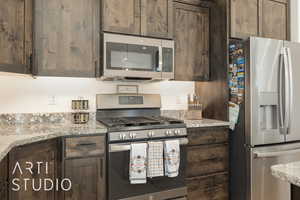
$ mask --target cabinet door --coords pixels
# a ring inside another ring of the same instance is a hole
[[[259,34],[259,14],[258,9],[259,1],[261,0],[231,0],[230,9],[231,7],[231,22],[230,26],[231,30],[230,30],[232,39],[233,38],[246,38],[250,36],[258,36]]]
[[[32,0],[0,0],[0,60],[0,71],[23,73],[29,73],[31,65],[32,45]]]
[[[189,178],[186,180],[188,191],[188,200],[227,200],[229,199],[228,180],[228,175],[225,173],[221,173],[219,174],[213,174],[215,175],[197,177]]]
[[[57,194],[54,189],[49,190],[51,191],[46,191],[43,182],[47,178],[53,180],[55,184],[55,181],[58,176],[58,170],[57,172],[58,164],[57,142],[55,139],[50,141],[44,142],[16,148],[11,151],[9,155],[9,185],[10,183],[9,198],[11,200],[55,200]],[[18,187],[12,183],[16,183],[20,188],[19,190]],[[42,183],[40,188],[39,181]],[[31,170],[25,169],[27,168],[31,168]],[[50,188],[49,184],[46,188]],[[18,191],[14,191],[14,189],[18,189]],[[20,168],[16,166],[19,164]],[[40,164],[37,162],[43,162]],[[35,188],[38,191],[34,191]]]
[[[209,9],[179,3],[175,3],[175,23],[174,21],[175,28],[175,80],[187,81],[208,80],[209,78],[209,13]]]
[[[133,34],[140,35],[141,33],[141,0],[102,0],[102,4],[103,9],[102,16],[103,31],[120,33]]]
[[[278,39],[284,40],[288,40],[289,38],[289,30],[288,32],[289,26],[289,21],[288,23],[289,17],[288,18],[289,8],[289,3],[285,0],[262,0],[261,7],[261,20],[262,26],[261,24],[262,33],[261,33],[263,37]]]
[[[92,200],[105,200],[105,187],[106,181],[105,183],[104,162],[104,157],[92,157],[88,158],[77,159],[65,160],[65,177],[70,179],[72,182],[72,188],[69,192],[65,192],[65,200],[81,200],[85,199]]]
[[[142,35],[154,37],[165,38],[172,38],[173,36],[173,0],[141,0],[141,29]]]
[[[217,144],[215,145],[207,145],[191,146],[187,147],[187,167],[188,165],[187,172],[187,177],[190,177],[201,176],[215,173],[227,171],[228,169],[229,156],[228,153],[228,145],[226,144]]]
[[[100,4],[100,0],[39,0],[35,2],[35,40],[36,68],[35,74],[43,76],[50,76],[95,77],[95,71],[98,66],[99,60],[99,33],[100,15],[99,17]]]
[[[8,200],[8,186],[7,188],[8,184],[8,166],[7,159],[6,157],[1,161],[0,162],[0,199],[3,200]]]

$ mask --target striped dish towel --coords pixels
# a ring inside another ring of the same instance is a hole
[[[164,176],[164,170],[163,151],[163,142],[148,142],[148,164],[147,173],[147,177],[151,178],[154,177]]]

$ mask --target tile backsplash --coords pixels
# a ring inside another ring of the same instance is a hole
[[[117,84],[137,85],[136,83],[132,83],[100,81],[92,78],[72,78],[50,77],[38,77],[34,79],[28,76],[9,76],[6,74],[0,74],[0,114],[7,113],[55,113],[72,112],[71,107],[71,100],[74,99],[83,98],[90,101],[90,111],[93,112],[96,110],[96,103],[95,98],[96,94],[115,93]],[[194,94],[194,82],[161,81],[163,82],[142,83],[138,83],[140,93],[147,93],[160,94],[162,99],[162,110],[183,110],[187,108],[187,94]]]

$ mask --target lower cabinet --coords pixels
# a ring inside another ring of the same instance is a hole
[[[7,200],[8,198],[8,169],[7,158],[4,158],[0,163],[0,200]]]
[[[190,178],[187,179],[188,193],[188,199],[191,200],[227,200],[229,199],[228,192],[228,176],[226,173],[220,174],[214,174],[209,176],[205,176]]]
[[[105,147],[106,143],[105,140],[105,136],[93,136],[89,137],[83,136],[85,137],[70,137],[64,139],[64,178],[68,179],[72,182],[72,186],[71,190],[63,192],[64,200],[81,200],[85,199],[92,200],[106,200],[106,186],[105,163]]]
[[[104,165],[104,158],[100,157],[92,157],[90,158],[74,159],[65,161],[65,177],[70,179],[72,182],[72,189],[65,193],[65,200],[81,200],[85,199],[92,200],[105,200],[105,187],[104,171],[103,173],[104,168],[103,163]]]
[[[57,200],[56,181],[59,177],[58,166],[58,140],[50,140],[45,142],[37,143],[32,144],[15,148],[9,153],[9,200]]]
[[[188,137],[190,142],[187,148],[187,177],[186,181],[188,189],[188,200],[229,200],[228,177],[229,156],[228,145],[228,127],[212,127],[210,128],[192,128],[188,129]]]

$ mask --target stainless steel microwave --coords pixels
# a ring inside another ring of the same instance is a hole
[[[103,60],[101,74],[101,79],[119,79],[142,80],[151,80],[174,79],[174,41],[141,37],[108,33],[104,33],[103,38]]]

